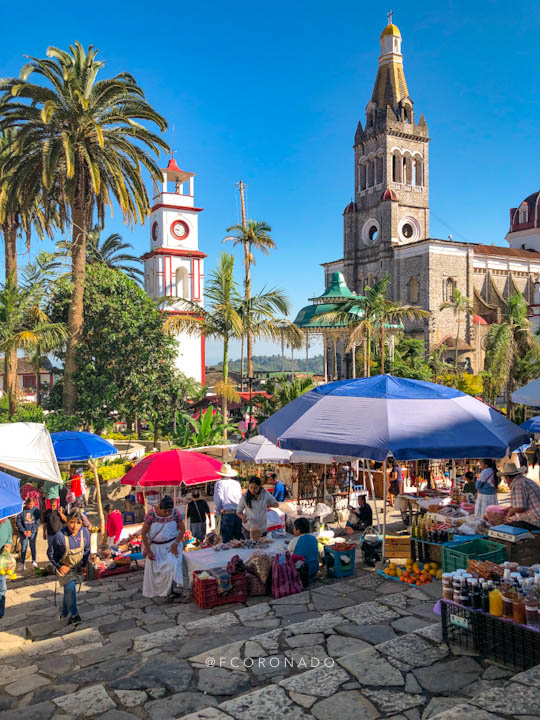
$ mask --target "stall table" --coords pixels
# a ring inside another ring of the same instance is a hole
[[[224,567],[236,554],[245,562],[253,552],[261,552],[273,556],[279,553],[285,552],[287,545],[286,541],[290,541],[293,536],[286,534],[281,538],[275,539],[268,545],[255,548],[234,548],[227,550],[215,551],[213,547],[190,551],[183,553],[184,563],[184,570],[186,574],[187,582],[185,584],[191,587],[192,583],[193,572]]]

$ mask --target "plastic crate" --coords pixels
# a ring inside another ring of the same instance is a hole
[[[329,577],[336,578],[348,577],[354,575],[355,563],[355,549],[340,551],[336,550],[331,547],[325,546],[324,551],[325,563],[327,567],[327,573]],[[350,559],[348,563],[342,562],[342,556],[346,556]]]
[[[502,618],[482,613],[479,615],[480,629],[480,649],[483,656],[495,660],[522,670],[528,669],[540,663],[540,632],[538,631]]]
[[[245,602],[248,596],[247,587],[247,576],[245,572],[231,575],[232,588],[225,594],[219,595],[217,589],[217,582],[215,578],[200,579],[197,571],[193,571],[193,600],[202,609],[206,609],[225,604],[239,602]]]
[[[470,559],[485,561],[490,561],[497,564],[503,563],[506,559],[506,549],[504,545],[489,540],[478,539],[466,542],[454,542],[442,547],[442,564],[444,572],[452,572],[461,568],[466,569]]]
[[[452,645],[456,645],[469,651],[482,653],[481,630],[480,614],[476,611],[446,600],[441,600],[441,610],[442,632],[443,641]]]

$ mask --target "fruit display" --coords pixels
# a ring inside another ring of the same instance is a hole
[[[438,580],[442,578],[442,570],[437,562],[421,563],[415,562],[411,559],[407,559],[404,566],[398,566],[395,562],[390,562],[389,564],[381,574],[389,579],[396,580],[413,585],[419,586],[431,583],[434,579]]]
[[[100,530],[99,526],[92,526],[89,528],[89,532],[92,533],[98,533]]]
[[[0,576],[5,576],[11,580],[13,580],[17,579],[17,576],[15,570],[10,570],[0,569]]]

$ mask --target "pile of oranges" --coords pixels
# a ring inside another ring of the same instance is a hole
[[[398,579],[403,582],[413,585],[419,586],[431,583],[435,577],[439,580],[439,574],[443,574],[437,563],[427,563],[421,567],[419,563],[413,561],[409,559],[405,562],[405,567],[399,567],[394,563],[390,563],[385,572],[386,575]]]

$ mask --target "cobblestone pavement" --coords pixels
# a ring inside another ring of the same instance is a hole
[[[540,667],[513,676],[508,670],[441,643],[439,618],[431,610],[440,593],[440,584],[418,588],[386,581],[375,573],[359,569],[353,579],[319,582],[300,594],[282,599],[250,598],[248,602],[204,611],[193,604],[172,604],[142,598],[142,572],[83,584],[79,598],[83,624],[74,630],[58,619],[54,601],[54,580],[31,580],[9,586],[7,615],[0,623],[0,718],[7,720],[36,720],[92,718],[111,720],[233,719],[238,720],[293,720],[311,717],[326,720],[348,717],[401,720],[484,720],[540,718]]]

